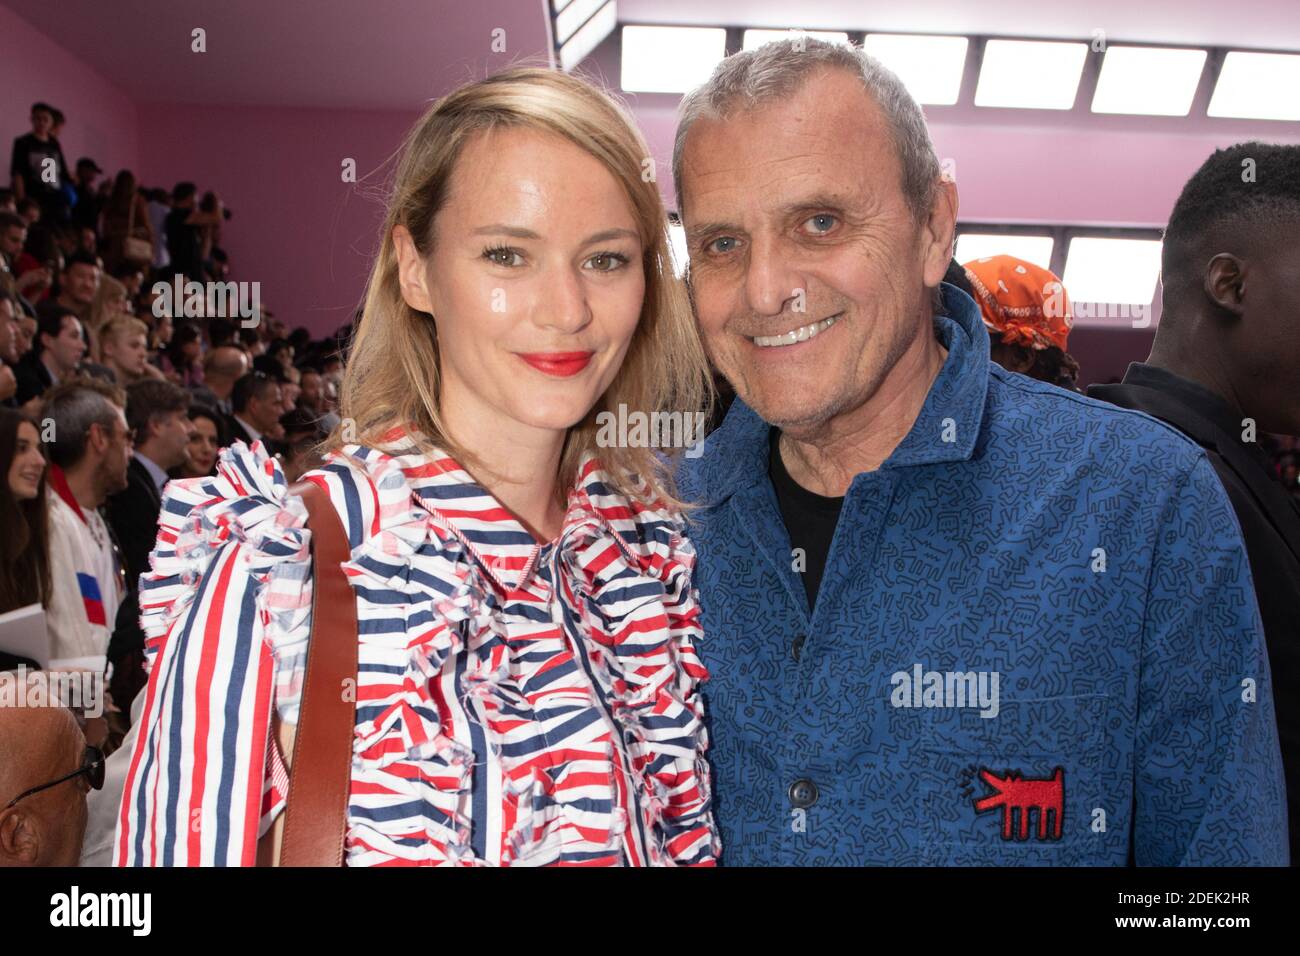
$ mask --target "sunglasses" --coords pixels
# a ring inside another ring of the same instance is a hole
[[[25,798],[85,774],[92,789],[99,790],[103,788],[105,772],[105,756],[98,747],[87,745],[79,769],[57,779],[37,786],[23,792],[5,805],[4,810],[8,810]]]

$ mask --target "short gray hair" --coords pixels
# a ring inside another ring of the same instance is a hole
[[[53,423],[53,437],[46,447],[50,460],[63,469],[74,467],[85,456],[90,427],[97,424],[111,433],[115,422],[123,413],[125,395],[117,386],[95,378],[81,376],[61,383],[45,393],[41,411],[42,423]]]
[[[941,169],[921,108],[894,72],[856,46],[805,37],[770,42],[754,50],[741,52],[725,58],[716,68],[707,82],[687,95],[681,103],[672,160],[678,214],[683,212],[682,162],[686,140],[691,126],[700,118],[726,119],[739,106],[752,107],[796,92],[814,73],[824,69],[842,69],[857,75],[885,115],[900,163],[904,198],[918,223],[928,215]]]

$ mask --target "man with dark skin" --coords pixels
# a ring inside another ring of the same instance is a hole
[[[1260,445],[1261,433],[1300,435],[1300,165],[1300,147],[1249,142],[1215,152],[1185,186],[1172,212],[1162,251],[1162,314],[1149,359],[1131,365],[1121,384],[1091,387],[1089,396],[1154,415],[1201,444],[1225,489],[1242,529],[1262,618],[1275,688],[1280,743],[1287,784],[1292,860],[1300,846],[1300,603],[1300,510],[1277,479],[1271,460]]]
[[[0,810],[0,867],[33,866],[77,866],[87,820],[88,778],[85,773],[21,799],[14,806]],[[87,743],[73,713],[64,707],[0,707],[0,808],[27,790],[66,776],[79,768]]]

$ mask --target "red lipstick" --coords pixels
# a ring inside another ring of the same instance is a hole
[[[567,352],[518,353],[520,358],[536,369],[546,374],[559,377],[570,377],[579,373],[588,365],[594,353],[590,351],[574,351]]]

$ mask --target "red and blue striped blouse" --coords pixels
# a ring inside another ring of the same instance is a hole
[[[696,653],[699,611],[691,578],[694,553],[675,514],[614,492],[594,457],[582,463],[558,540],[543,545],[449,456],[421,454],[396,431],[402,450],[346,445],[305,477],[327,490],[349,537],[352,558],[343,565],[358,602],[359,666],[346,850],[348,865],[661,865],[713,863],[720,850],[712,817],[700,685],[708,677]],[[284,806],[285,765],[271,726],[272,706],[289,722],[295,721],[311,618],[311,560],[305,508],[261,445],[224,450],[215,477],[174,481],[167,487],[151,571],[140,579],[140,606],[151,671],[119,817],[116,858],[119,865],[253,865],[258,840]]]

